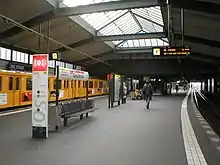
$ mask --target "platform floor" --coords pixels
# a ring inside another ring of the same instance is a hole
[[[31,113],[29,112],[0,117],[0,129],[1,133],[0,140],[0,146],[1,150],[0,159],[0,164],[11,165],[187,165],[187,162],[181,129],[181,105],[184,98],[184,94],[172,96],[155,96],[152,101],[151,109],[147,111],[144,107],[146,103],[142,100],[138,101],[128,101],[128,103],[109,110],[107,108],[107,99],[96,100],[96,106],[101,108],[88,118],[81,121],[79,119],[73,120],[73,124],[67,128],[59,132],[51,133],[49,139],[45,140],[35,140],[31,139]]]

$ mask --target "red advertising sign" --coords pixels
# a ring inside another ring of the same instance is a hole
[[[111,73],[109,74],[107,74],[107,80],[112,80],[113,76],[113,74]]]
[[[43,54],[41,55],[33,55],[32,72],[33,71],[39,71],[46,72],[48,68],[48,55]]]

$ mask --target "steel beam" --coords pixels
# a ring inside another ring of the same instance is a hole
[[[114,52],[113,51],[110,51],[106,52],[92,56],[95,58],[96,58],[100,59],[101,57],[112,56],[114,55]],[[89,58],[86,58],[79,60],[73,62],[79,64],[84,64],[89,61],[94,61]]]
[[[29,54],[33,54],[37,52],[38,51],[28,49],[26,48],[21,47],[16,45],[12,45],[8,43],[4,43],[0,42],[0,47],[3,47],[8,49],[12,49],[13,50],[18,51]]]
[[[83,56],[87,56],[88,57],[99,61],[106,64],[107,65],[112,66],[110,65],[109,64],[104,62],[89,55],[76,49],[74,49],[54,39],[45,35],[34,30],[25,26],[14,20],[8,17],[1,14],[0,15],[1,18],[6,20],[10,22],[16,26],[21,28],[25,30],[26,31],[33,33],[46,39],[54,43],[55,44],[59,45],[66,48],[67,49],[71,50],[72,51],[77,52],[83,55]]]
[[[204,62],[205,63],[209,63],[213,65],[217,65],[220,64],[220,58],[211,56],[209,55],[205,55],[200,53],[194,52],[192,52],[192,54],[188,56],[188,58]]]
[[[220,57],[214,56],[209,55],[211,54],[204,54],[197,52],[192,52],[191,55],[187,56],[189,57],[194,56],[199,57],[205,59],[207,59],[220,62]]]
[[[187,41],[196,43],[209,46],[213,47],[220,48],[220,41],[218,41],[206,39],[200,37],[190,36],[185,34],[184,36],[184,40]],[[182,34],[176,33],[175,34],[175,39],[181,40],[181,38]]]
[[[39,25],[39,24],[49,20],[53,19],[54,13],[54,11],[51,11],[47,12],[31,19],[21,24],[23,25],[30,28],[31,27],[33,27]],[[1,33],[0,34],[0,41],[2,41],[6,39],[6,38],[13,37],[13,36],[18,34],[24,31],[25,30],[19,27],[15,26]]]
[[[115,53],[119,53],[117,54],[123,53],[127,53],[125,54],[132,53],[130,54],[135,53],[152,53],[152,47],[133,47],[129,48],[119,48],[115,49]]]
[[[138,20],[135,15],[131,10],[130,8],[129,11],[129,12],[138,26],[139,26],[140,30],[143,30],[143,27]]]
[[[119,0],[121,1],[116,1],[101,3],[86,5],[79,6],[73,7],[65,7],[56,9],[55,12],[57,17],[62,16],[72,16],[84,14],[102,12],[113,11],[126,9],[130,9],[147,7],[151,7],[161,5],[165,5],[165,0]]]
[[[145,59],[152,60],[160,60],[165,59],[163,60],[173,59],[177,59],[177,56],[157,57],[152,56],[151,52],[149,51],[150,52],[146,52],[142,53],[138,52],[134,53],[135,52],[125,54],[121,53],[114,53],[112,52],[95,55],[94,57],[99,59],[103,61],[106,61],[114,59],[115,60],[123,60],[121,59],[128,60],[147,60]],[[179,59],[193,59],[201,61],[205,63],[208,63],[216,65],[216,64],[220,64],[220,58],[216,57],[212,57],[208,55],[200,54],[202,53],[192,52],[192,54],[188,56],[180,56]],[[98,63],[100,62],[87,58],[82,60],[76,61],[76,63],[82,65],[86,65],[86,66]]]
[[[178,9],[184,8],[184,9],[196,11],[201,12],[212,14],[216,14],[219,15],[220,13],[220,3],[215,3],[202,1],[194,0],[174,0],[170,3],[172,3],[172,7],[175,8],[180,8]]]
[[[80,47],[84,45],[89,44],[94,41],[94,37],[89,37],[91,38],[87,38],[83,40],[81,40],[79,41],[68,45],[69,47],[74,48]],[[68,51],[70,50],[63,47],[62,47],[60,48],[59,48],[53,51],[61,52],[62,53],[66,51]]]
[[[161,27],[165,27],[164,26],[156,22],[145,17],[136,13],[134,13],[134,15],[143,19],[157,25]]]
[[[146,39],[161,38],[165,38],[166,36],[167,35],[163,32],[159,32],[155,33],[148,33],[132,34],[128,34],[118,35],[102,36],[97,36],[95,37],[95,41],[110,41],[125,40],[141,39]]]

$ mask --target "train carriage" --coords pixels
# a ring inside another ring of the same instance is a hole
[[[0,70],[0,110],[2,109],[22,106],[31,105],[32,103],[32,75],[31,73],[19,72],[12,71]],[[86,96],[86,81],[80,80],[58,80],[59,98],[59,100],[65,100],[77,98],[81,98]],[[107,94],[108,89],[107,82],[108,81],[98,79],[94,79],[92,78],[88,80],[88,95],[91,96],[95,96]],[[53,76],[49,76],[48,81],[48,98],[49,102],[51,102],[55,101],[56,97],[56,77],[52,75]]]

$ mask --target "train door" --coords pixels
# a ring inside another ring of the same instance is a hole
[[[0,74],[0,109],[3,108],[11,107],[13,103],[12,104],[11,98],[10,94],[9,96],[8,87],[8,75]]]
[[[83,81],[82,90],[82,97],[85,97],[86,95],[86,81]]]
[[[13,83],[14,77],[11,75],[10,74],[8,78],[7,76],[8,82],[7,80],[8,87],[7,85],[8,91],[8,101],[7,99],[8,104],[10,107],[14,106],[14,98]]]
[[[103,86],[103,81],[101,79],[99,82],[99,87],[98,91],[99,89],[99,94],[103,94],[104,93]]]
[[[69,99],[72,98],[72,81],[68,80],[68,97]]]
[[[80,97],[81,85],[81,81],[79,79],[78,82],[77,93],[77,97]]]
[[[78,94],[78,87],[79,81],[77,80],[75,80],[75,96],[76,98],[79,97]]]
[[[21,82],[21,77],[17,76],[14,76],[13,79],[13,86],[14,90],[13,88],[14,94],[14,99],[13,103],[14,101],[14,106],[19,106],[20,104],[20,91],[21,89],[20,88],[21,84],[20,86]],[[10,82],[10,79],[9,80]]]
[[[15,84],[17,83],[15,82],[20,83],[20,77],[9,75],[8,80],[8,102],[10,106],[18,106],[20,101],[20,86],[19,84]],[[16,87],[18,88],[15,88],[15,85],[19,85],[17,86]]]
[[[99,81],[95,80],[94,91],[95,89],[95,95],[99,94],[98,93],[98,82]]]
[[[66,80],[64,80],[64,98],[67,99],[68,97],[68,89],[67,91],[68,87],[67,89],[68,81]]]
[[[91,80],[89,80],[89,84],[88,91],[89,96],[92,96],[94,94],[93,90],[94,92],[93,87],[93,81]]]
[[[73,79],[72,84],[72,98],[76,97],[75,96],[75,81]]]

